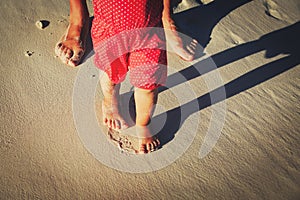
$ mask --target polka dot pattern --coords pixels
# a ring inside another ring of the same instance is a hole
[[[146,89],[153,89],[165,83],[166,79],[166,52],[157,48],[165,47],[165,41],[161,34],[152,33],[148,34],[136,32],[128,35],[124,34],[119,34],[128,31],[148,27],[162,27],[161,16],[162,18],[163,0],[93,0],[94,10],[94,18],[92,28],[92,36],[95,52],[95,63],[100,69],[105,71],[113,83],[119,83],[125,79],[127,71],[130,70],[130,79],[132,84],[136,87]],[[123,52],[126,47],[126,53],[119,54]],[[113,41],[107,41],[112,39],[113,37]]]

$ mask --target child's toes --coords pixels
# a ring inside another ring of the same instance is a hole
[[[147,146],[147,150],[146,148],[147,152],[151,152],[154,146],[152,143],[149,143],[145,146]]]
[[[158,149],[159,145],[159,141],[158,140],[154,140],[151,144],[152,144],[151,147],[150,152],[152,152]]]
[[[157,139],[156,138],[153,142],[153,144],[155,148],[159,147],[160,143],[161,142]]]
[[[112,128],[112,120],[110,119],[108,119],[106,125],[110,128]]]
[[[140,147],[138,154],[139,152],[139,154],[143,154],[147,153],[147,149],[145,144],[142,144]]]
[[[108,118],[104,117],[102,119],[103,125],[106,125],[108,120],[106,119]]]
[[[121,124],[119,120],[115,120],[114,123],[114,127],[113,128],[117,130],[119,130],[121,128]]]

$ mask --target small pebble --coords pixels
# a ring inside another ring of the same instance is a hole
[[[42,30],[46,28],[50,23],[49,21],[45,20],[40,20],[36,22],[37,29],[38,28]]]
[[[25,56],[29,57],[33,55],[35,53],[31,51],[26,51],[25,54]]]

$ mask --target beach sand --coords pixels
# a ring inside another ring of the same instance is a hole
[[[197,39],[204,48],[205,55],[192,62],[186,62],[169,52],[169,74],[170,88],[159,93],[160,112],[168,115],[166,126],[160,134],[163,139],[163,147],[156,153],[165,152],[175,144],[179,144],[173,153],[183,152],[174,160],[160,169],[142,173],[134,173],[127,162],[119,163],[120,168],[128,166],[127,170],[119,170],[101,162],[86,146],[74,117],[74,87],[81,67],[85,67],[85,61],[77,68],[66,67],[54,55],[54,46],[66,29],[68,22],[68,1],[49,0],[31,1],[0,1],[1,43],[0,66],[0,122],[1,126],[0,143],[0,199],[176,199],[272,199],[295,200],[300,198],[300,105],[299,26],[300,13],[298,0],[268,0],[241,1],[227,0],[206,1],[201,5],[195,1],[184,1],[175,11],[176,21],[183,32]],[[96,116],[100,115],[101,90],[97,86],[95,102]],[[192,108],[180,116],[183,120],[180,126],[177,118],[180,108]],[[49,22],[45,28],[35,26],[39,20],[45,20]],[[204,148],[210,136],[215,138],[210,142],[212,149]],[[185,81],[180,81],[175,77],[181,74],[185,75]],[[191,102],[200,104],[198,109],[191,107]],[[191,142],[179,139],[190,135]],[[210,131],[217,127],[219,131],[210,135]],[[107,152],[106,156],[113,162],[114,158]],[[225,91],[226,96],[218,95],[220,91]],[[189,89],[193,92],[192,96],[186,95]],[[207,154],[200,153],[201,146]],[[188,146],[182,150],[180,144]],[[92,7],[89,0],[89,7],[92,14]],[[89,79],[96,81],[96,75]],[[217,112],[213,108],[223,108]],[[187,92],[184,84],[188,84]],[[157,164],[153,159],[153,166]]]

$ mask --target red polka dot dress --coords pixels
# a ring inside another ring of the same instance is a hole
[[[92,28],[92,36],[95,53],[95,63],[97,67],[106,72],[112,82],[119,83],[124,80],[128,71],[130,71],[130,78],[131,84],[138,88],[149,89],[153,89],[165,83],[167,71],[166,67],[167,63],[166,57],[164,33],[162,27],[162,20],[163,0],[93,0],[94,12],[94,18]]]

